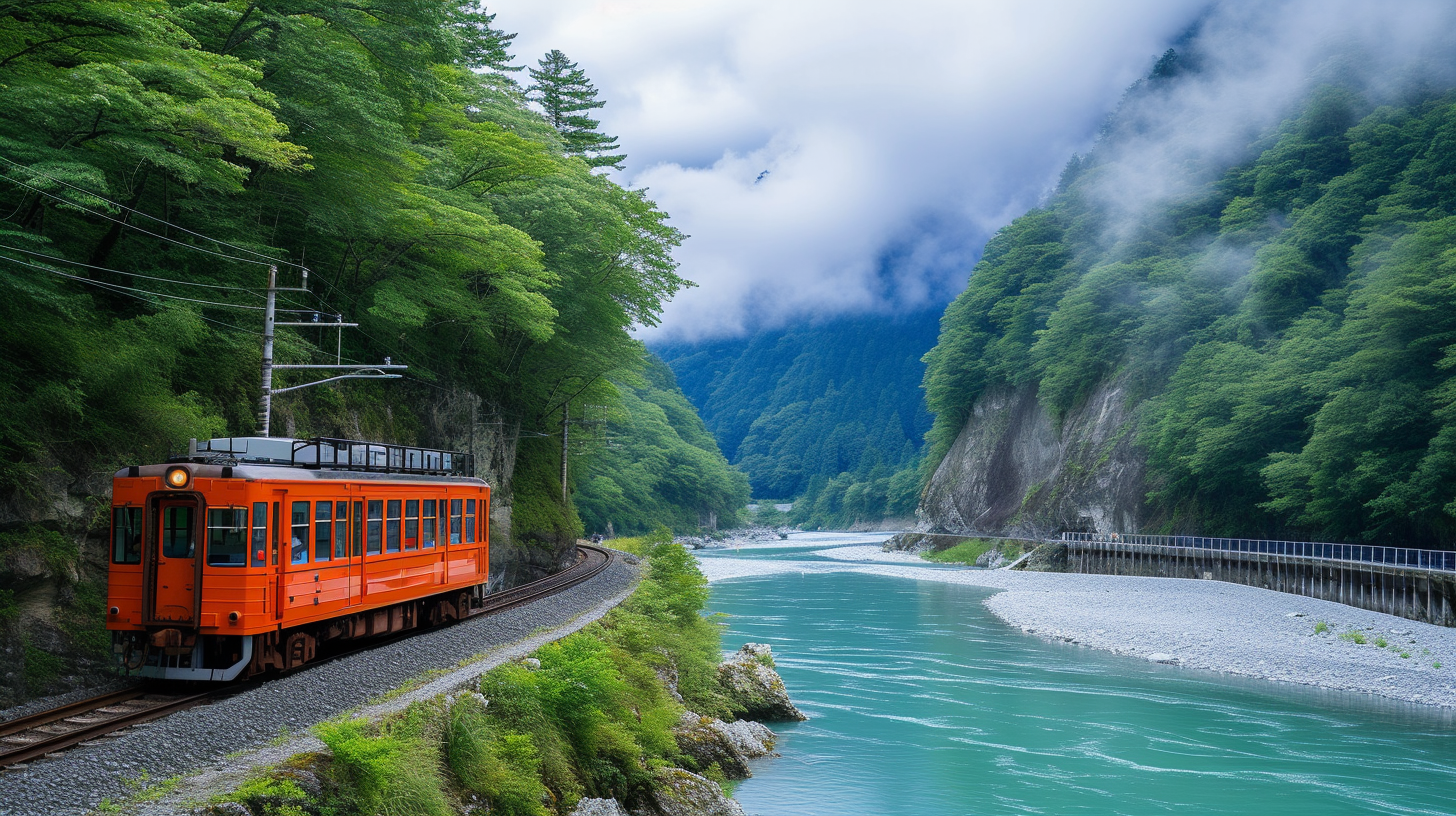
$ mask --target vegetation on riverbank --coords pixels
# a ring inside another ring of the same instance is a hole
[[[214,801],[240,803],[256,816],[415,814],[430,816],[459,813],[468,806],[504,816],[543,816],[568,813],[579,798],[592,797],[639,803],[656,782],[656,770],[682,766],[722,781],[721,769],[697,766],[679,749],[672,732],[685,709],[711,716],[732,717],[733,704],[719,683],[720,628],[701,613],[708,597],[707,584],[690,554],[663,532],[642,538],[648,570],[636,593],[602,620],[533,654],[531,659],[498,667],[482,677],[475,692],[417,703],[384,721],[335,720],[316,729],[331,752],[297,757]],[[675,701],[666,678],[682,700]]]
[[[1036,542],[1003,539],[971,538],[942,550],[926,550],[919,553],[922,559],[936,563],[972,566],[988,566],[986,555],[994,552],[999,554],[998,561],[1008,561],[1013,560],[1035,546]]]

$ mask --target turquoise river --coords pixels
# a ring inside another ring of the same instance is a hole
[[[770,642],[791,695],[811,720],[798,724],[775,724],[782,756],[755,762],[753,777],[736,786],[735,797],[751,816],[1027,814],[1456,814],[1456,727],[1451,712],[1156,664],[1029,636],[998,621],[980,603],[992,590],[863,574],[791,572],[715,583],[710,608],[728,615],[725,647],[752,641]],[[759,551],[752,558],[814,559],[803,551]]]

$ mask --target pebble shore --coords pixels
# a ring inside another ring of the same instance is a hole
[[[1317,599],[1224,582],[1185,579],[937,568],[909,553],[885,552],[873,544],[804,551],[825,560],[800,561],[713,557],[699,560],[710,581],[787,572],[849,572],[936,581],[1000,589],[984,603],[996,617],[1030,635],[1078,644],[1139,659],[1266,680],[1301,684],[1456,710],[1456,630]],[[836,542],[824,535],[791,537],[788,544],[819,541],[823,547]]]
[[[428,673],[444,673],[413,692],[374,705],[372,709],[402,706],[417,697],[443,693],[448,685],[463,685],[498,663],[526,653],[543,637],[562,637],[601,616],[630,592],[638,577],[638,569],[619,557],[602,573],[560,595],[418,635],[265,682],[235,696],[133,728],[116,737],[32,764],[26,769],[0,772],[0,816],[68,816],[86,813],[106,799],[125,799],[145,787],[178,775],[204,772],[205,788],[223,789],[222,771],[234,785],[250,768],[309,748],[314,739],[306,729],[349,710],[371,710],[370,702]],[[154,803],[144,808],[151,813],[187,813]],[[482,659],[464,667],[460,662],[478,654]]]

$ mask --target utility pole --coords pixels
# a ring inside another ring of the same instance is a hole
[[[348,379],[396,379],[403,375],[384,373],[388,370],[406,370],[409,366],[392,364],[390,358],[386,357],[383,365],[313,365],[273,364],[274,332],[276,326],[332,328],[339,328],[339,352],[336,358],[341,359],[341,346],[342,328],[357,327],[358,323],[344,323],[340,314],[332,324],[319,322],[319,313],[313,313],[314,320],[307,322],[292,321],[276,322],[276,293],[281,291],[308,292],[308,268],[302,268],[300,287],[277,287],[277,266],[269,266],[268,285],[265,298],[261,390],[259,405],[259,422],[262,437],[271,436],[271,398],[273,394],[296,390],[329,382]],[[272,388],[272,372],[276,370],[302,369],[347,370],[355,372],[283,388]]]
[[[259,413],[262,437],[270,437],[272,379],[277,277],[277,265],[270,265],[268,272],[268,283],[265,304],[262,359],[262,378]]]
[[[569,398],[563,405],[562,429],[561,438],[561,482],[563,507],[569,503],[567,480],[569,429]]]

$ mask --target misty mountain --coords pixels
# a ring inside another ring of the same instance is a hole
[[[927,358],[926,395],[936,417],[927,464],[938,465],[922,506],[936,524],[946,528],[1051,532],[1061,529],[1136,530],[1446,545],[1456,540],[1456,127],[1456,90],[1438,75],[1411,72],[1402,84],[1369,82],[1359,54],[1331,55],[1312,76],[1309,89],[1268,126],[1251,128],[1249,119],[1219,124],[1238,139],[1215,144],[1197,127],[1200,104],[1232,94],[1194,58],[1168,56],[1149,79],[1133,87],[1090,155],[1072,160],[1050,202],[1007,225],[988,245],[965,290],[947,310],[938,344]]]
[[[694,344],[656,344],[653,350],[672,368],[681,387],[719,443],[725,455],[749,475],[755,497],[790,498],[805,494],[816,476],[821,484],[845,472],[868,476],[878,468],[886,476],[916,463],[924,434],[932,424],[919,386],[925,369],[920,359],[935,343],[939,312],[922,311],[897,317],[861,316]]]

